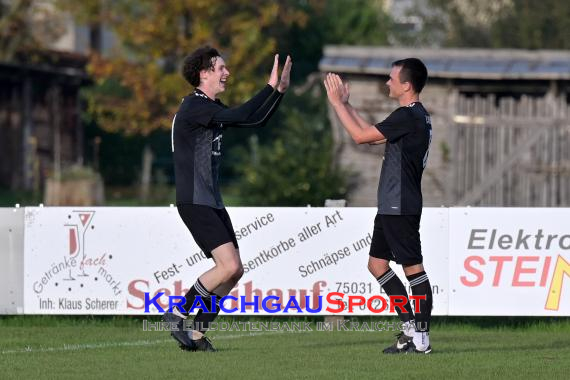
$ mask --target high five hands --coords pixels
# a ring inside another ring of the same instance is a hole
[[[292,63],[290,56],[288,55],[281,74],[281,80],[278,79],[279,61],[279,56],[277,53],[274,58],[274,64],[269,79],[268,84],[275,88],[282,93],[286,92],[290,84],[290,74]]]
[[[328,73],[325,78],[324,83],[327,94],[328,99],[330,103],[334,106],[336,105],[347,104],[349,99],[350,94],[349,89],[348,83],[343,83],[339,75],[332,73]]]

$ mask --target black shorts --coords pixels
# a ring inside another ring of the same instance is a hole
[[[179,214],[187,227],[190,231],[195,241],[208,258],[212,258],[211,251],[221,245],[229,242],[233,242],[235,248],[239,249],[234,230],[229,216],[225,208],[218,209],[207,206],[190,204],[179,204],[177,207]]]
[[[419,229],[421,215],[381,215],[377,214],[374,223],[374,230],[369,255],[376,258],[392,261],[402,265],[410,265],[421,264],[423,261]]]

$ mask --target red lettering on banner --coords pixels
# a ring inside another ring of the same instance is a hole
[[[328,284],[324,281],[317,281],[313,284],[312,295],[313,305],[312,309],[317,309],[319,305],[319,297],[321,293],[322,287],[328,286],[326,285]]]
[[[541,256],[514,256],[490,256],[487,263],[484,257],[478,256],[468,256],[464,262],[464,267],[467,273],[475,276],[474,278],[470,276],[464,275],[460,276],[460,280],[463,285],[469,287],[476,287],[481,285],[485,279],[485,274],[484,269],[487,264],[496,263],[494,273],[492,273],[492,267],[490,267],[486,274],[493,277],[491,285],[498,288],[501,284],[501,279],[506,275],[510,276],[507,283],[514,287],[533,287],[538,285],[542,287],[546,286],[552,258],[549,256],[544,257],[544,262],[541,267],[539,263],[541,260]],[[511,273],[507,268],[509,263],[514,261]],[[534,279],[525,278],[521,279],[524,274],[529,275],[533,275]],[[533,267],[527,267],[526,265],[531,262],[536,263]],[[541,274],[539,282],[538,274]]]
[[[539,256],[518,256],[517,259],[513,279],[512,286],[518,286],[522,287],[526,286],[531,287],[535,286],[535,281],[520,281],[520,275],[524,273],[532,274],[536,274],[536,268],[523,268],[523,262],[526,261],[539,262]]]
[[[158,289],[151,297],[148,298],[152,298],[155,296],[160,292],[165,292],[162,296],[157,299],[157,303],[165,310],[167,310],[169,306],[169,298],[168,298],[171,294],[170,290],[167,288],[160,288],[162,289]],[[165,303],[162,299],[166,299]]]
[[[257,296],[258,303],[258,307],[261,308],[262,306],[261,304],[263,296],[262,291],[259,289],[253,289],[253,283],[254,282],[250,281],[244,284],[244,287],[245,297],[246,302],[253,302],[254,300],[254,296]],[[246,310],[250,309],[254,309],[252,305],[247,305],[245,308]],[[240,298],[238,297],[236,296],[236,298]]]
[[[239,288],[235,288],[231,291],[230,295],[236,298],[237,301],[232,299],[229,306],[225,306],[229,309],[239,307],[240,296],[245,296],[245,300],[248,302],[253,302],[255,298],[253,297],[257,296],[259,310],[262,309],[262,302],[264,297],[262,289],[254,288],[253,281],[249,281],[243,284],[243,293],[240,294]],[[278,303],[282,304],[288,301],[291,297],[295,297],[298,302],[301,309],[306,309],[306,296],[308,296],[309,290],[307,289],[288,289],[287,300],[283,300],[283,290],[275,288],[266,291],[266,296],[275,296],[279,297]],[[321,295],[322,289],[328,284],[324,281],[316,281],[313,285],[311,298],[312,300],[312,309],[317,309],[319,306],[319,299],[317,298]],[[253,305],[246,305],[245,310],[253,310]]]
[[[504,263],[504,262],[508,261],[508,262],[512,261],[513,257],[509,256],[491,256],[490,258],[489,256],[489,261],[493,262],[493,261],[497,262],[495,273],[493,281],[493,286],[495,287],[499,286],[499,284],[501,276]]]
[[[142,284],[146,285],[147,291],[148,289],[149,282],[145,280],[134,280],[129,283],[128,289],[128,293],[136,298],[141,300],[140,306],[132,305],[127,298],[127,309],[143,310],[144,308],[145,291],[139,289],[137,285]]]
[[[384,297],[378,295],[374,295],[376,296],[373,296],[368,299],[367,306],[370,311],[374,313],[380,313],[384,311],[387,307],[387,303]],[[381,302],[381,306],[382,305],[380,309],[374,309],[373,306],[373,301],[375,300],[377,299]]]
[[[332,292],[327,295],[326,299],[328,303],[334,305],[338,305],[339,307],[338,309],[334,309],[329,306],[327,306],[326,311],[333,313],[339,313],[343,311],[344,309],[344,304],[342,300],[342,299],[334,299],[331,297],[341,297],[341,298],[345,295],[343,293],[333,292]]]
[[[350,313],[354,312],[353,311],[353,307],[356,306],[361,306],[366,304],[366,301],[364,297],[362,296],[349,296],[348,299],[348,308]]]
[[[414,313],[421,312],[420,302],[418,301],[422,300],[426,301],[427,297],[426,295],[411,295],[409,296],[409,300],[410,302],[414,301]]]
[[[149,281],[141,279],[137,279],[130,282],[128,286],[128,293],[135,299],[140,301],[140,303],[131,303],[130,299],[127,299],[127,309],[144,310],[145,293],[149,291]],[[173,283],[174,293],[168,288],[162,288],[157,290],[151,294],[149,292],[149,299],[151,299],[157,295],[157,293],[161,292],[165,293],[156,301],[165,310],[169,307],[168,300],[170,295],[185,295],[188,289],[182,288],[182,282],[179,280]]]
[[[542,275],[540,282],[540,286],[543,287],[547,286],[546,285],[546,280],[547,282],[550,267],[551,259],[553,259],[549,256],[545,258],[545,263],[543,268]]]
[[[174,282],[174,291],[173,295],[181,296],[185,296],[189,289],[183,288],[182,287],[182,281],[180,280],[178,280]]]
[[[289,298],[293,297],[297,299],[299,302],[299,307],[302,309],[306,309],[306,298],[308,291],[305,289],[300,289],[297,297],[297,291],[294,289],[289,289]]]
[[[460,276],[460,280],[463,285],[470,287],[474,287],[478,286],[482,283],[484,276],[480,270],[476,269],[471,266],[473,261],[477,262],[481,265],[486,264],[482,257],[478,256],[470,256],[465,259],[464,266],[465,270],[470,273],[475,275],[476,279],[472,281],[469,281],[466,276]]]
[[[279,303],[283,303],[282,302],[283,293],[281,289],[274,288],[276,289],[271,289],[267,291],[267,295],[270,296],[275,296],[279,298]],[[233,300],[232,301],[233,303]]]
[[[395,312],[395,307],[399,307],[402,312],[404,313],[408,313],[405,308],[405,306],[408,302],[408,299],[404,296],[390,296],[390,312]]]

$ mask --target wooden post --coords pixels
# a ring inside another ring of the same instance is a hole
[[[53,176],[56,181],[61,181],[62,162],[61,157],[62,153],[61,142],[61,122],[60,89],[58,83],[53,83],[51,90],[51,110],[52,120],[53,142]]]
[[[22,90],[22,105],[21,109],[22,131],[22,185],[25,190],[31,190],[33,185],[32,176],[33,153],[30,144],[33,133],[32,101],[32,85],[30,75],[27,71],[24,75]]]
[[[145,144],[143,151],[142,162],[141,182],[140,193],[140,199],[144,202],[148,201],[150,194],[150,190],[152,171],[153,154],[150,148],[149,144]]]
[[[73,102],[73,106],[74,110],[73,115],[73,119],[75,131],[75,148],[75,161],[78,165],[83,166],[84,162],[84,146],[83,148],[84,140],[84,131],[83,126],[81,120],[81,103],[80,99],[79,90],[77,90],[74,95]]]

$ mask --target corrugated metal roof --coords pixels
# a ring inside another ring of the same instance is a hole
[[[396,60],[408,57],[418,57],[427,65],[430,77],[454,78],[491,79],[530,79],[559,80],[570,79],[570,51],[536,50],[538,51],[507,49],[417,49],[376,47],[326,46],[319,67],[323,73],[328,71],[350,73],[375,74],[388,74],[391,68],[391,63]]]

